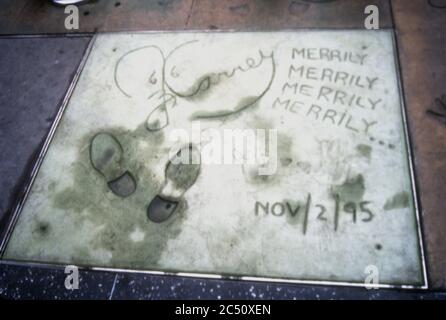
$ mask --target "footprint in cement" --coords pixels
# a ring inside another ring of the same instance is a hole
[[[136,183],[132,174],[123,167],[123,148],[117,139],[112,135],[108,133],[98,133],[93,138],[90,145],[90,159],[93,167],[104,176],[108,186],[113,193],[121,197],[126,197],[132,194],[136,188]]]
[[[183,195],[196,181],[200,172],[200,166],[201,158],[199,150],[193,144],[189,144],[182,147],[173,158],[168,161],[165,170],[165,182],[159,194],[152,200],[148,206],[147,213],[149,219],[154,222],[159,223],[166,221],[175,211]]]

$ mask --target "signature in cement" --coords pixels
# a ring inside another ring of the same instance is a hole
[[[118,59],[114,69],[114,79],[117,89],[128,98],[133,98],[142,95],[152,103],[156,103],[147,119],[147,130],[156,131],[165,128],[169,123],[169,114],[168,109],[174,108],[180,100],[191,102],[193,106],[185,111],[191,113],[190,120],[207,119],[215,119],[219,120],[241,112],[256,104],[266,93],[270,88],[275,75],[275,67],[274,53],[265,54],[262,50],[258,50],[256,55],[247,57],[244,61],[234,66],[224,67],[225,61],[214,68],[219,69],[219,71],[200,74],[196,65],[200,63],[200,58],[211,59],[208,52],[201,50],[198,40],[192,40],[179,45],[167,54],[159,47],[154,45],[141,47],[127,52]],[[246,83],[249,78],[252,82],[253,71],[255,73],[256,82]]]

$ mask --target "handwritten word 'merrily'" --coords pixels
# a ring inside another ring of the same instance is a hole
[[[326,48],[292,48],[292,59],[297,59],[299,58],[309,60],[322,60],[340,62],[349,62],[355,64],[364,65],[367,54],[356,53],[348,51],[334,50]]]
[[[356,87],[361,89],[365,88],[370,90],[374,89],[379,79],[378,77],[371,77],[358,75],[342,71],[334,70],[330,68],[325,68],[319,69],[315,67],[307,67],[303,65],[295,65],[291,64],[289,68],[288,74],[288,78],[292,78],[296,76],[300,78],[313,81],[317,81],[352,87]]]

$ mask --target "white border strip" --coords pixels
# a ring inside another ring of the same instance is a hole
[[[422,267],[423,279],[424,283],[422,288],[427,289],[428,287],[428,282],[425,251],[422,228],[421,227],[421,214],[418,201],[419,199],[416,183],[416,179],[414,165],[414,156],[412,150],[411,140],[408,127],[407,112],[404,93],[403,82],[401,71],[401,67],[398,54],[399,53],[396,33],[395,30],[392,34],[392,39],[394,50],[395,69],[396,71],[400,99],[401,112],[405,137],[407,153],[407,158],[411,179],[411,185],[415,210],[417,228],[418,238],[418,242],[420,249],[420,258]]]

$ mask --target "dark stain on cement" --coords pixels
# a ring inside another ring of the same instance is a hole
[[[384,210],[388,211],[396,209],[406,208],[409,207],[409,195],[407,192],[403,191],[403,192],[396,193],[393,197],[387,200],[383,208]]]
[[[371,155],[372,151],[373,150],[371,146],[363,144],[361,144],[356,147],[356,151],[357,151],[359,155],[369,160],[371,159]]]
[[[365,192],[365,188],[364,179],[363,175],[360,174],[354,177],[346,179],[343,184],[334,186],[332,188],[332,195],[336,194],[340,196],[340,200],[347,202],[357,202],[361,201]]]
[[[109,188],[103,176],[93,168],[89,160],[89,144],[92,138],[98,132],[92,132],[85,135],[78,146],[79,153],[77,160],[70,169],[74,178],[74,183],[69,187],[54,195],[53,203],[55,208],[62,209],[73,221],[75,228],[83,228],[87,222],[96,232],[94,239],[88,244],[80,241],[76,252],[72,257],[73,262],[77,263],[94,264],[96,258],[95,254],[96,250],[105,250],[111,254],[111,259],[107,264],[113,267],[138,268],[155,268],[169,240],[178,236],[182,229],[182,225],[186,217],[187,205],[184,201],[180,202],[175,215],[163,224],[156,224],[148,220],[146,214],[147,206],[160,191],[164,177],[154,174],[149,167],[159,161],[160,156],[169,151],[158,147],[164,138],[163,132],[149,132],[143,123],[133,132],[120,127],[106,129],[119,141],[123,148],[123,167],[132,172],[137,182],[137,188],[134,193],[126,198],[117,197]],[[136,241],[129,236],[136,230],[145,234],[141,241]],[[34,241],[40,241],[38,237]]]

